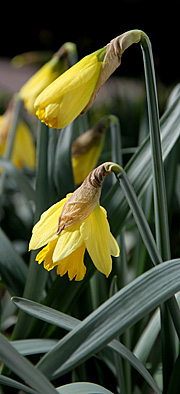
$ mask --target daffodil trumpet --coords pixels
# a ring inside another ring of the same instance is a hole
[[[43,90],[35,100],[34,107],[36,114],[39,119],[50,127],[60,129],[65,127],[75,119],[79,115],[84,113],[92,106],[97,94],[106,81],[121,63],[121,58],[123,53],[128,47],[134,43],[138,43],[144,33],[139,30],[132,30],[121,35],[112,40],[108,45],[85,57],[69,69]]]
[[[102,273],[108,277],[112,269],[112,260],[111,256],[117,257],[119,254],[119,248],[117,242],[111,233],[106,211],[99,203],[101,192],[102,184],[105,177],[113,172],[118,173],[122,171],[121,167],[114,163],[106,162],[92,171],[80,186],[71,194],[69,194],[59,202],[55,204],[42,214],[40,219],[33,228],[32,235],[29,246],[29,250],[43,248],[36,256],[36,261],[40,263],[44,262],[45,269],[49,271],[57,266],[57,273],[61,276],[68,272],[69,279],[79,281],[83,279],[86,272],[86,268],[84,264],[84,257],[86,248],[96,268]]]

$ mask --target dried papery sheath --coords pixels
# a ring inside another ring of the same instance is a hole
[[[137,43],[141,40],[141,36],[143,32],[139,30],[133,30],[125,33],[113,39],[107,46],[106,53],[103,62],[100,74],[98,79],[97,84],[89,102],[82,112],[83,113],[87,111],[91,106],[93,103],[95,99],[97,94],[106,81],[120,65],[121,63],[121,58],[124,51],[130,46],[135,43]]]
[[[118,165],[110,162],[106,162],[96,168],[92,171],[90,173],[79,188],[74,191],[67,200],[63,208],[59,217],[58,225],[57,234],[60,234],[62,230],[73,225],[78,223],[82,221],[89,216],[96,206],[100,198],[102,185],[104,178],[109,175],[114,171],[119,173],[121,169]]]

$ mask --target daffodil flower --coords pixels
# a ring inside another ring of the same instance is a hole
[[[105,51],[102,49],[94,53],[85,57],[69,69],[46,88],[37,98],[34,103],[36,114],[40,120],[50,126],[50,127],[59,129],[64,127],[77,117],[87,104],[94,91],[102,66],[102,55]]]
[[[19,96],[24,102],[25,106],[29,113],[35,114],[34,103],[36,98],[41,92],[43,90],[68,68],[71,66],[68,60],[68,56],[70,53],[75,51],[75,44],[67,42],[61,47],[58,52],[54,54],[52,58],[41,67],[22,87],[19,92]]]
[[[63,128],[73,121],[77,116],[88,110],[94,101],[98,92],[105,82],[121,63],[121,57],[124,51],[132,44],[140,41],[142,31],[134,30],[129,32],[125,33],[111,41],[108,45],[85,57],[69,69],[42,91],[35,101],[34,105],[36,114],[40,120],[52,128],[62,129]]]
[[[20,121],[17,127],[14,143],[11,156],[11,161],[17,168],[21,169],[25,166],[31,169],[34,169],[36,164],[36,150],[35,145],[31,131],[28,126],[24,121]],[[5,114],[0,117],[0,156],[3,156],[5,151],[8,137],[10,121],[10,114]]]
[[[29,250],[44,247],[36,256],[36,260],[40,263],[44,262],[44,266],[47,271],[51,270],[57,265],[57,274],[61,276],[68,272],[69,279],[79,281],[83,279],[86,272],[86,268],[84,264],[84,255],[86,248],[96,268],[108,277],[112,269],[112,260],[111,256],[117,257],[119,254],[119,248],[117,243],[110,231],[106,210],[99,204],[102,182],[105,176],[111,173],[115,163],[105,163],[91,172],[80,187],[76,191],[52,206],[42,214],[40,220],[34,226],[29,246]]]

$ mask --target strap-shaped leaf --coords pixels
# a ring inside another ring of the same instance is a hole
[[[99,385],[93,383],[85,382],[75,382],[77,383],[73,383],[62,386],[56,389],[60,394],[112,394],[110,391],[103,387]]]
[[[72,317],[48,307],[23,298],[13,297],[13,301],[15,305],[25,312],[29,313],[33,316],[55,325],[65,329],[69,331],[78,326],[80,322],[78,319]],[[108,347],[122,357],[132,365],[142,376],[153,389],[156,393],[160,393],[159,389],[153,379],[149,373],[143,365],[134,355],[131,351],[118,341],[115,339],[108,343]],[[37,353],[37,348],[36,341],[32,340],[26,341],[15,341],[12,343],[18,351],[23,352],[21,351],[29,352],[25,354]],[[47,348],[49,345],[49,352],[52,348],[53,344],[48,341],[43,341],[42,339],[40,346],[42,346],[41,349]]]
[[[57,187],[59,199],[65,197],[66,193],[73,192],[74,186],[74,178],[72,166],[71,161],[71,150],[73,138],[74,126],[74,121],[65,128],[61,130],[59,136],[57,145],[56,150],[54,166],[54,178],[56,187]]]
[[[100,350],[109,342],[114,338],[121,334],[129,327],[134,324],[144,316],[169,298],[180,289],[180,260],[172,260],[153,268],[136,279],[126,286],[98,308],[73,330],[68,334],[54,347],[52,351],[45,355],[38,364],[38,368],[50,377],[61,375],[66,370],[79,363],[84,361],[96,352]]]
[[[37,391],[35,391],[29,387],[28,387],[23,384],[18,382],[13,379],[1,375],[0,378],[0,385],[4,385],[10,387],[12,387],[18,390],[20,390],[27,393],[32,394],[37,394]]]
[[[44,394],[55,394],[56,392],[55,388],[51,384],[45,376],[39,371],[26,359],[18,353],[2,334],[0,334],[0,360],[7,366],[16,374],[20,377],[28,384],[39,393]]]
[[[0,228],[0,251],[1,249],[0,258],[0,273],[4,282],[8,289],[11,295],[17,295],[22,296],[27,274],[27,268],[23,260],[17,253],[14,249],[11,243],[3,231]]]
[[[33,201],[34,203],[35,197],[35,193],[28,179],[24,173],[16,167],[15,166],[13,163],[6,159],[0,157],[0,167],[2,167],[5,171],[7,176],[8,176],[14,179],[19,189],[29,201]]]

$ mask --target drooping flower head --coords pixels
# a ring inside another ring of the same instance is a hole
[[[29,250],[44,247],[36,256],[36,260],[40,263],[44,262],[45,269],[50,270],[57,266],[57,274],[63,276],[67,271],[70,281],[74,278],[78,281],[83,279],[86,271],[84,263],[84,255],[86,248],[96,268],[108,277],[112,269],[112,260],[111,256],[119,256],[119,248],[115,239],[111,233],[105,209],[99,205],[99,201],[103,179],[113,171],[120,172],[120,167],[116,164],[107,162],[93,170],[75,192],[66,196],[67,197],[55,204],[42,214],[40,220],[34,226],[29,246]]]
[[[15,137],[11,155],[11,161],[17,168],[21,169],[25,166],[31,169],[35,169],[36,159],[36,149],[34,140],[30,129],[24,121],[20,120],[18,124]],[[13,105],[13,99],[9,104],[7,109],[4,114],[0,118],[0,156],[4,156],[10,135],[10,126],[12,117]]]
[[[19,95],[24,102],[26,108],[30,113],[35,114],[34,103],[36,98],[41,92],[43,90],[58,77],[69,68],[72,64],[70,60],[71,55],[76,52],[76,47],[74,43],[67,42],[54,54],[52,58],[41,67],[23,86],[20,90]]]
[[[140,41],[141,35],[141,31],[137,30],[133,30],[113,39],[108,45],[85,57],[59,77],[40,93],[34,103],[36,114],[41,121],[53,128],[59,129],[63,128],[73,121],[77,116],[88,110],[94,101],[98,92],[105,82],[121,63],[121,57],[124,51],[132,44]]]

